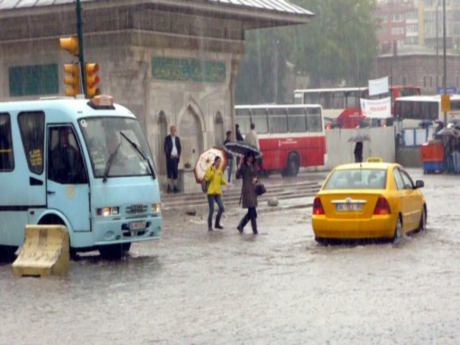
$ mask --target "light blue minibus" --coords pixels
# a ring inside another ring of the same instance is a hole
[[[134,114],[124,107],[114,103],[110,96],[97,96],[91,100],[81,99],[56,99],[0,103],[0,251],[4,257],[12,254],[23,243],[25,224],[63,224],[69,230],[71,253],[98,249],[103,257],[118,258],[128,251],[132,242],[159,239],[162,227],[159,186],[155,174],[151,153],[140,125]]]

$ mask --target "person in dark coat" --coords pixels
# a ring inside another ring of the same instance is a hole
[[[242,160],[240,165],[236,173],[236,179],[242,179],[241,201],[242,207],[248,210],[247,214],[242,218],[237,228],[240,233],[243,233],[244,228],[250,220],[252,228],[254,234],[258,234],[257,225],[257,214],[256,210],[257,206],[257,202],[256,185],[258,180],[257,177],[256,161],[254,155],[246,155]]]
[[[239,124],[236,124],[235,127],[235,131],[236,141],[239,142],[243,142],[244,140],[244,139],[241,133],[239,126]]]
[[[167,192],[178,192],[179,190],[177,185],[178,173],[178,167],[180,159],[181,153],[181,145],[180,138],[176,134],[176,128],[174,125],[170,127],[170,134],[165,138],[164,143],[164,150],[166,158],[167,168],[167,173],[168,181]]]
[[[361,163],[363,160],[363,142],[361,141],[357,141],[359,142],[356,142],[354,151],[355,161],[357,163]]]

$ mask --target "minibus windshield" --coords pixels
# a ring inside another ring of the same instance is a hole
[[[138,121],[136,119],[116,117],[100,117],[96,118],[85,118],[78,121],[87,146],[90,157],[94,175],[97,178],[103,178],[105,174],[109,159],[113,155],[109,170],[106,177],[146,176],[147,175],[154,176],[151,169],[152,163],[151,152],[146,142]],[[133,142],[145,155],[147,159],[142,157],[133,145]]]

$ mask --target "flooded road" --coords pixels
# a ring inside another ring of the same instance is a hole
[[[161,241],[133,245],[130,257],[118,262],[108,262],[91,255],[72,263],[67,278],[13,278],[10,266],[0,266],[0,303],[1,307],[0,344],[284,344],[460,344],[460,211],[459,176],[424,176],[429,215],[428,233],[406,237],[398,247],[388,244],[320,247],[314,242],[309,217],[311,210],[301,209],[262,214],[259,218],[261,235],[254,237],[247,228],[245,235],[240,236],[235,228],[239,218],[235,215],[224,219],[225,231],[207,233],[205,219],[175,215],[166,220],[166,228]],[[420,172],[413,170],[414,177],[420,177]]]

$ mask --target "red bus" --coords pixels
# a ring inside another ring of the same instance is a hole
[[[295,104],[308,104],[312,103],[319,104],[323,107],[324,113],[324,117],[331,123],[343,128],[355,128],[366,118],[362,115],[360,107],[360,98],[376,98],[374,97],[369,97],[368,87],[348,87],[346,88],[303,89],[294,91]],[[379,98],[391,96],[393,115],[394,113],[394,103],[396,98],[404,96],[413,96],[421,94],[421,88],[414,86],[404,86],[396,85],[390,87],[390,93],[377,96]]]
[[[281,171],[284,176],[297,176],[300,167],[308,167],[323,166],[326,152],[326,143],[321,105],[241,105],[235,107],[236,117],[236,123],[238,123],[243,134],[249,131],[251,122],[255,124],[259,139],[260,148],[263,155],[263,170],[267,172]]]

